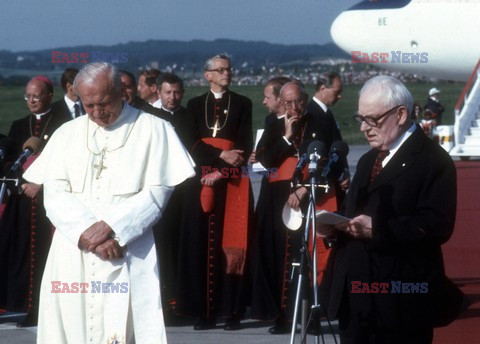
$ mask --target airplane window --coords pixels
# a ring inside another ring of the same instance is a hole
[[[404,7],[409,4],[412,0],[365,0],[355,5],[348,9],[349,10],[358,10],[379,9],[387,9],[400,8]]]

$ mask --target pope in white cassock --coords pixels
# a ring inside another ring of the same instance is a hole
[[[23,177],[29,181],[44,184],[45,206],[47,215],[56,228],[42,282],[37,343],[167,343],[161,303],[157,258],[151,227],[161,217],[174,186],[194,175],[193,162],[169,123],[123,103],[120,77],[115,67],[107,63],[92,63],[84,67],[75,78],[74,89],[80,97],[88,116],[82,116],[65,124],[55,132],[39,158],[33,163]]]

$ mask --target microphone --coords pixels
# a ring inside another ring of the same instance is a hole
[[[343,141],[338,140],[332,143],[329,155],[330,155],[328,162],[325,168],[323,169],[321,177],[325,178],[330,174],[332,167],[336,164],[339,159],[343,159],[348,155],[349,149],[348,145]]]
[[[11,172],[15,172],[20,168],[27,158],[33,154],[37,153],[40,149],[42,145],[42,140],[37,137],[31,136],[23,145],[23,151],[16,161],[15,161],[10,170]]]
[[[292,179],[292,183],[295,185],[299,183],[298,182],[302,177],[302,173],[303,169],[308,161],[308,157],[307,153],[303,153],[300,158],[296,165]]]
[[[309,157],[310,162],[309,167],[309,174],[311,175],[315,174],[318,168],[318,163],[322,157],[323,158],[326,154],[326,147],[324,143],[318,140],[315,140],[310,143],[307,149],[307,153]]]

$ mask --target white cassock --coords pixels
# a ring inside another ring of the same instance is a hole
[[[194,175],[193,162],[169,123],[125,104],[120,116],[110,128],[100,128],[85,115],[68,122],[56,131],[40,156],[23,176],[29,181],[44,184],[45,204],[47,215],[56,228],[42,281],[37,343],[134,343],[133,335],[137,344],[150,343],[166,343],[166,337],[159,285],[159,276],[155,244],[151,228],[160,218],[175,185]],[[89,227],[101,219],[111,226],[119,243],[123,248],[124,258],[107,261],[92,253],[78,249],[79,236]],[[80,283],[89,283],[82,289]]]

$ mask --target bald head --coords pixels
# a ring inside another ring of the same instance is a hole
[[[53,91],[52,86],[40,78],[35,77],[30,80],[26,87],[25,96],[26,101],[30,112],[34,114],[40,114],[46,112],[50,107],[52,101],[53,95]]]
[[[305,109],[306,103],[308,96],[303,87],[299,83],[295,82],[288,82],[281,88],[280,93],[280,97],[282,105],[286,108],[287,117],[298,117],[303,116]]]

